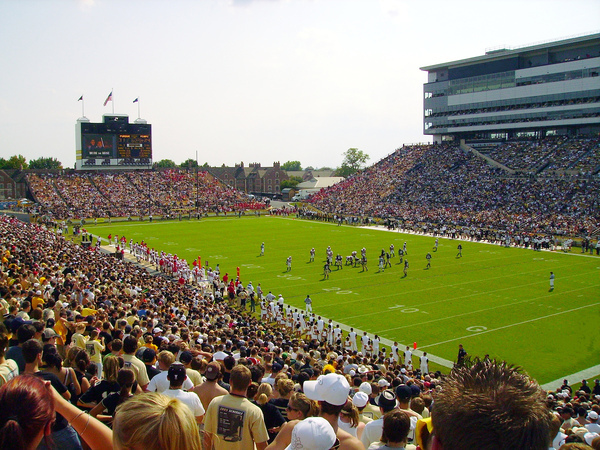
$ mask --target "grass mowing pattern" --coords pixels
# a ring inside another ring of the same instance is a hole
[[[300,220],[290,217],[244,217],[240,219],[229,216],[196,221],[141,223],[115,223],[88,227],[88,231],[106,238],[110,232],[138,242],[143,240],[156,249],[172,253],[191,262],[199,255],[213,267],[220,263],[221,272],[234,276],[239,265],[243,282],[261,283],[264,291],[283,295],[287,303],[302,309],[307,293],[312,297],[315,314],[409,345],[417,341],[419,349],[450,360],[455,360],[459,342],[472,355],[496,357],[522,366],[541,384],[595,365],[600,349],[600,340],[596,339],[600,317],[600,257],[578,257],[579,248],[568,254],[557,252],[540,252],[463,241],[463,258],[456,258],[458,241],[440,238],[438,252],[433,252],[435,237],[413,235]],[[333,265],[329,280],[323,280],[323,267],[328,244],[344,258],[363,247],[367,248],[368,271],[347,266],[338,271]],[[403,267],[396,256],[391,267],[382,272],[378,271],[378,255],[393,243],[397,252],[407,241],[408,276],[403,279]],[[549,271],[556,273],[555,291],[549,292]],[[286,273],[286,259],[290,255],[293,259],[291,273]],[[432,253],[431,268],[426,270],[426,252]],[[315,262],[308,262],[311,246],[316,250]],[[265,256],[259,256],[261,241],[265,243]]]

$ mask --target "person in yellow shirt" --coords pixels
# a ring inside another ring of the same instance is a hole
[[[81,314],[83,317],[87,317],[91,315],[96,315],[98,311],[95,309],[85,307],[81,309]]]
[[[158,347],[153,342],[153,337],[151,334],[147,334],[144,336],[144,340],[145,342],[143,346],[144,347],[150,348],[152,349],[156,352],[158,353]]]
[[[58,335],[56,339],[56,346],[59,353],[64,359],[65,355],[65,348],[69,325],[66,316],[66,312],[61,311],[57,320],[53,328]]]
[[[44,300],[42,296],[42,292],[39,290],[37,290],[32,298],[31,302],[32,306],[32,309],[37,309],[39,305],[44,305]]]

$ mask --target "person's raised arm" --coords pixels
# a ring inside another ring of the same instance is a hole
[[[102,450],[112,448],[112,430],[95,418],[86,413],[67,401],[50,385],[48,385],[54,397],[55,403],[55,410],[64,417],[77,432],[82,439],[87,443],[92,450]]]

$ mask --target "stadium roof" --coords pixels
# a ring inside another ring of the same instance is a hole
[[[503,59],[512,56],[528,52],[532,52],[541,50],[584,43],[589,41],[600,40],[600,33],[595,33],[561,40],[542,43],[511,49],[503,48],[495,50],[487,51],[485,55],[428,66],[421,67],[420,70],[427,71],[431,71],[464,65]]]

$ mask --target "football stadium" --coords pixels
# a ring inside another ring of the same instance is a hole
[[[98,123],[81,116],[75,126],[75,169],[2,171],[2,186],[20,185],[22,201],[5,202],[0,224],[2,310],[5,324],[0,329],[0,420],[3,446],[11,423],[23,433],[16,448],[30,448],[30,436],[52,436],[54,448],[81,448],[80,440],[92,448],[239,448],[557,448],[573,442],[600,449],[600,342],[597,338],[600,316],[600,33],[512,49],[493,50],[479,56],[422,67],[428,78],[423,87],[423,132],[431,143],[399,145],[380,161],[296,201],[278,183],[288,175],[280,166],[159,168],[153,158],[152,132],[161,125],[119,114],[105,114]],[[159,430],[164,414],[170,414],[171,431]],[[26,406],[40,403],[40,412],[34,421]],[[371,446],[380,440],[390,447]]]

